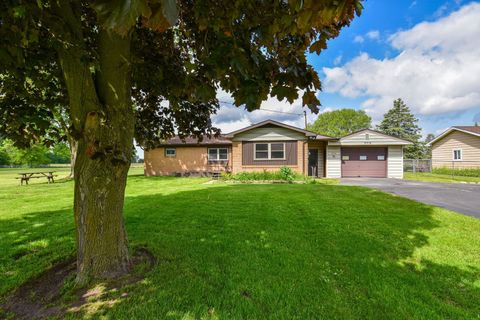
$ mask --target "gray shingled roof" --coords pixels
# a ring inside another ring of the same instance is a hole
[[[231,140],[227,139],[222,135],[217,136],[219,137],[213,137],[213,135],[210,139],[208,136],[203,136],[203,138],[201,142],[195,137],[187,137],[182,140],[179,136],[175,136],[161,143],[160,146],[165,145],[224,145],[228,145],[232,144]]]
[[[480,134],[480,126],[454,126],[454,128],[456,128],[467,131],[478,134]]]

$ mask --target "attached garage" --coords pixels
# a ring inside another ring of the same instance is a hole
[[[395,178],[403,178],[403,147],[412,143],[411,142],[368,129],[365,129],[346,136],[339,139],[329,141],[327,146],[326,157],[327,161],[326,166],[327,177],[333,178],[348,177]]]
[[[387,177],[387,166],[388,148],[384,147],[341,147],[341,173],[342,177]]]

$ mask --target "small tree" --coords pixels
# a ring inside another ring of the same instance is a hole
[[[408,106],[399,98],[393,102],[393,107],[384,114],[384,118],[381,123],[377,126],[377,130],[387,134],[411,141],[413,144],[405,148],[405,158],[410,159],[418,159],[424,157],[424,146],[419,140],[421,137],[421,129],[418,125],[418,120],[411,112]]]
[[[322,135],[334,137],[340,137],[362,129],[369,128],[371,127],[371,117],[366,114],[364,110],[343,109],[321,113],[315,121],[314,123],[308,125],[307,129]]]
[[[429,143],[434,140],[435,136],[434,134],[430,133],[425,137],[425,139],[423,143],[424,149],[424,158],[427,159],[431,159],[432,153],[432,149]]]

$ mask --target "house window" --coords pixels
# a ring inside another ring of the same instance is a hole
[[[343,161],[348,161],[349,160],[349,156],[347,155],[343,155],[342,158]]]
[[[285,155],[285,144],[283,143],[274,143],[270,144],[270,158],[273,159],[284,159]]]
[[[383,155],[377,155],[377,160],[378,160],[382,161],[385,160],[385,156]]]
[[[453,160],[462,160],[462,150],[460,149],[457,149],[453,150]]]
[[[367,156],[365,155],[360,155],[359,158],[359,160],[364,161],[368,160],[367,159]]]
[[[228,160],[228,149],[226,148],[208,148],[208,161],[223,161]]]
[[[176,155],[176,149],[174,148],[166,148],[165,151],[165,156],[168,157],[175,157]]]
[[[256,143],[254,146],[255,155],[254,160],[285,160],[285,143]]]

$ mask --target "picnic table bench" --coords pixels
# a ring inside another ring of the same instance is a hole
[[[28,181],[33,178],[45,178],[45,176],[48,180],[48,183],[54,183],[54,178],[58,175],[54,175],[55,171],[48,171],[44,172],[33,172],[19,173],[20,177],[15,178],[20,179],[21,183],[22,186],[24,181],[25,181],[26,185],[28,185]]]

